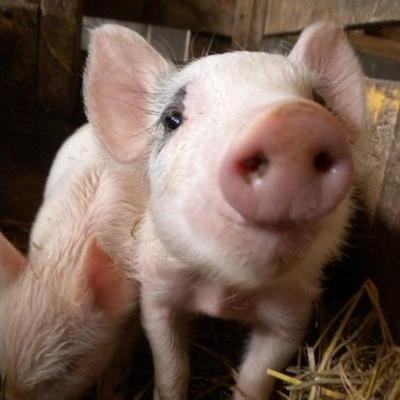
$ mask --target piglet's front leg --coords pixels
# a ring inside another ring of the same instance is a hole
[[[175,310],[172,306],[163,304],[156,300],[152,294],[150,288],[143,287],[142,296],[142,313],[143,325],[147,335],[152,350],[155,372],[155,381],[154,400],[183,400],[187,398],[188,383],[189,377],[189,364],[187,346],[185,338],[186,334],[186,323],[185,316]]]
[[[233,398],[235,400],[266,400],[270,398],[274,387],[274,379],[266,374],[266,370],[270,368],[279,370],[284,368],[300,345],[303,339],[308,320],[309,311],[299,311],[303,313],[296,315],[295,321],[290,321],[286,315],[286,320],[284,325],[279,325],[268,322],[265,326],[257,326],[253,330],[243,362],[241,366],[237,383]]]

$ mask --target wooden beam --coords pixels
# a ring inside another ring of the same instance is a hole
[[[400,21],[398,25],[398,26],[375,27],[368,28],[365,33],[382,38],[387,39],[398,42],[400,42]]]
[[[351,43],[357,50],[375,55],[400,61],[400,42],[395,41],[382,38],[370,35],[350,32],[349,39]]]
[[[16,105],[20,105],[25,108],[29,104],[34,105],[36,101],[37,71],[37,45],[39,17],[39,9],[37,4],[29,3],[23,0],[12,0],[6,1],[2,0],[0,4],[0,103],[3,112],[5,108],[11,107],[15,109]]]
[[[85,0],[83,14],[89,16],[113,19],[127,20],[147,24],[158,25],[176,28],[189,29],[195,32],[205,32],[227,36],[231,36],[233,24],[235,7],[235,0],[164,0],[154,0],[150,1],[146,0],[115,0],[111,1],[107,0]]]
[[[347,27],[358,27],[376,24],[384,24],[400,21],[400,0],[304,0],[300,1],[290,0],[269,0],[268,11],[265,28],[265,35],[274,35],[299,32],[313,22],[327,19],[334,20]]]
[[[79,66],[82,13],[82,0],[76,0],[64,1],[60,0],[41,0],[41,19],[39,49],[39,68],[38,91],[39,104],[44,110],[63,115],[69,115],[74,112],[78,98]]]
[[[234,48],[237,48],[251,50],[259,50],[261,46],[263,36],[267,10],[267,0],[237,0],[236,3],[235,14],[232,37],[232,43]]]

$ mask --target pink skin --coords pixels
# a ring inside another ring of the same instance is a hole
[[[124,362],[134,341],[134,332],[138,325],[138,319],[131,318],[138,310],[139,292],[137,282],[129,274],[133,259],[132,226],[140,213],[141,196],[135,178],[136,174],[115,164],[99,146],[90,126],[86,125],[69,138],[57,154],[48,178],[43,203],[32,228],[29,253],[25,258],[0,232],[0,373],[6,384],[2,388],[6,400],[78,400],[104,373],[97,399],[110,400],[114,398],[114,389],[119,386],[122,374],[116,376],[106,368],[111,362],[114,368]],[[134,189],[138,192],[135,200],[128,196]]]
[[[260,111],[239,138],[233,143],[222,161],[219,180],[224,198],[245,220],[256,224],[282,228],[316,220],[334,210],[343,200],[352,184],[353,170],[350,148],[342,125],[324,108],[315,103],[303,100],[299,101],[290,100],[272,104]]]
[[[301,342],[307,324],[312,302],[319,294],[319,281],[323,266],[340,252],[351,210],[350,186],[352,181],[354,145],[363,128],[365,100],[362,72],[343,31],[331,23],[318,23],[306,29],[288,57],[258,53],[237,52],[199,59],[178,72],[141,38],[124,28],[108,25],[94,31],[85,82],[85,98],[90,122],[112,157],[121,162],[132,162],[139,154],[148,155],[146,139],[152,144],[148,160],[149,200],[137,234],[136,275],[141,284],[142,321],[152,348],[155,370],[155,400],[183,400],[187,398],[189,366],[186,342],[187,323],[192,313],[202,313],[216,317],[236,319],[248,323],[252,331],[233,395],[234,400],[267,400],[273,389],[273,380],[265,374],[267,368],[282,369]],[[183,111],[181,124],[171,132],[162,127],[163,115],[173,99]],[[313,89],[317,89],[335,115],[310,101]],[[270,161],[266,169],[256,157],[260,152]],[[185,93],[181,105],[175,95],[183,88]]]

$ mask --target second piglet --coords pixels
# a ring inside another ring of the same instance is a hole
[[[131,345],[135,328],[140,322],[133,317],[138,309],[138,286],[130,270],[134,257],[134,242],[131,231],[142,212],[146,192],[136,189],[142,187],[137,168],[122,168],[109,158],[97,141],[90,126],[86,125],[69,138],[57,154],[48,178],[43,203],[33,226],[28,257],[22,256],[0,233],[0,268],[2,288],[0,300],[0,366],[4,400],[78,400],[104,372],[114,356],[120,347],[122,351]],[[112,380],[101,386],[98,399],[111,400],[117,383],[112,370],[107,376]],[[137,196],[130,196],[134,189]]]
[[[155,367],[155,399],[180,400],[187,398],[189,367],[186,345],[186,324],[191,313],[204,313],[216,317],[237,319],[250,324],[252,331],[238,376],[234,399],[264,400],[272,393],[273,381],[266,373],[267,368],[282,369],[301,343],[308,322],[313,300],[318,296],[323,266],[340,252],[352,208],[351,189],[357,165],[355,158],[355,144],[364,127],[364,91],[362,71],[343,31],[330,23],[317,23],[304,31],[288,57],[263,53],[237,52],[205,57],[179,69],[172,66],[140,37],[125,28],[110,25],[94,30],[85,82],[85,97],[89,119],[100,139],[115,159],[126,163],[148,153],[149,202],[140,228],[137,264],[138,276],[142,286],[141,299],[144,326],[151,344]]]

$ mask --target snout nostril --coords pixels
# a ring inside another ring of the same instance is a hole
[[[254,156],[247,158],[247,159],[240,162],[240,169],[245,173],[257,173],[263,174],[268,164],[268,160],[263,153],[259,152],[254,155]]]
[[[314,166],[317,171],[323,173],[328,172],[332,167],[334,163],[334,161],[332,157],[326,152],[320,152],[315,156],[314,161]]]

